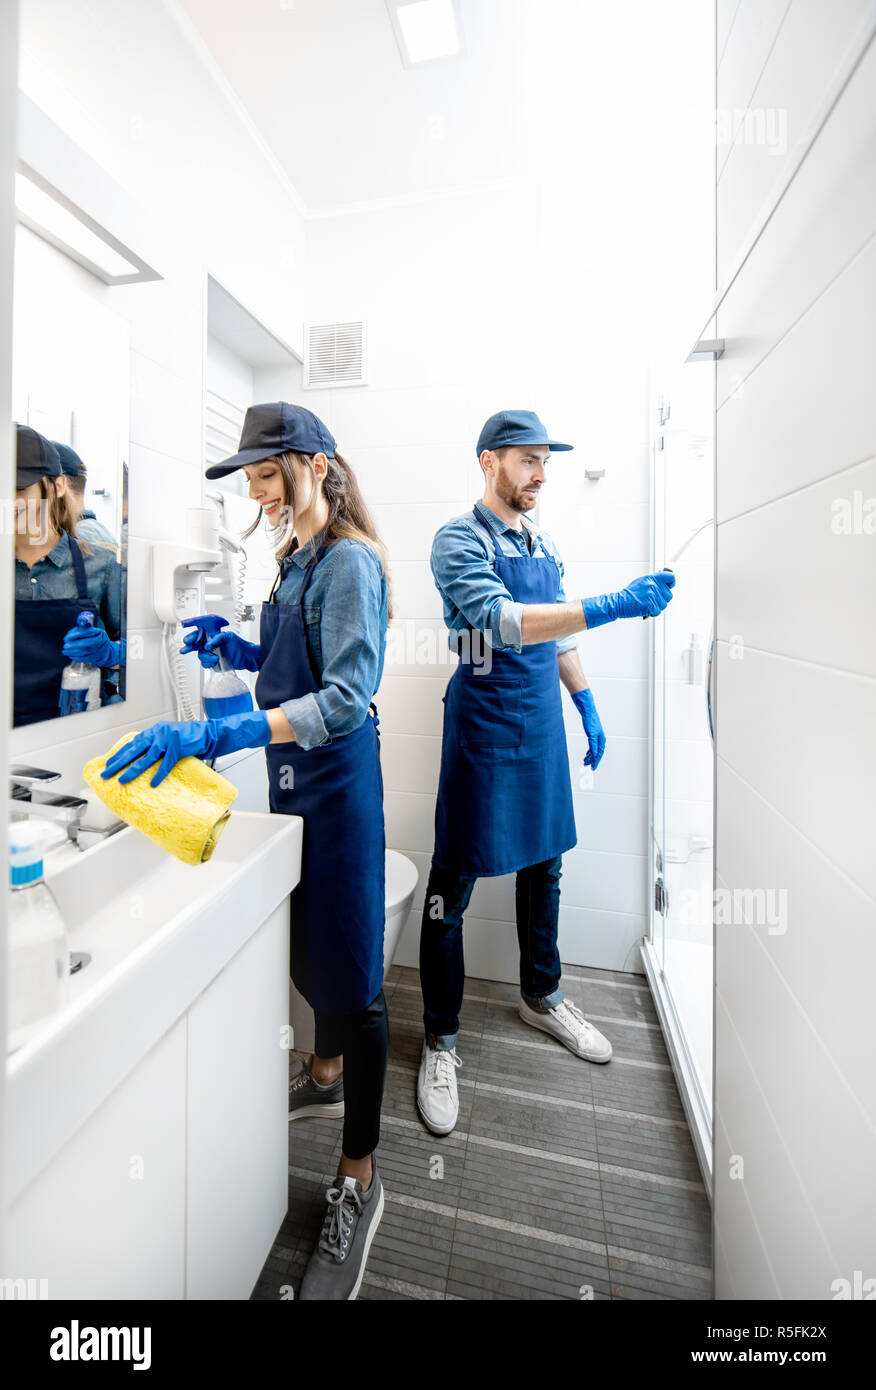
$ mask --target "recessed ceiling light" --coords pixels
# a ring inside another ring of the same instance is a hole
[[[410,66],[457,55],[462,49],[461,30],[458,0],[386,0],[404,64]]]
[[[15,177],[15,203],[19,221],[108,284],[141,279],[144,264],[136,258],[129,259],[84,219],[86,215],[34,180],[25,173],[18,170]]]

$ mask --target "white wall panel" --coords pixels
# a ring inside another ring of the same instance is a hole
[[[869,679],[803,663],[747,648],[743,660],[729,660],[724,642],[718,644],[718,711],[720,756],[872,898],[876,899],[876,859],[873,854],[872,822],[863,799],[863,788],[876,785],[876,742],[874,738],[874,682]]]
[[[873,596],[876,583],[876,461],[871,460],[723,524],[720,537],[722,579],[718,634],[725,640],[738,633],[752,647],[876,678],[876,624],[873,620]],[[842,589],[842,601],[837,603],[837,588]]]
[[[873,303],[876,292],[876,240],[872,240],[745,382],[744,390],[730,397],[717,414],[718,514],[720,522],[872,457],[876,449],[876,396],[871,388],[876,375],[876,333],[872,315],[863,308]]]

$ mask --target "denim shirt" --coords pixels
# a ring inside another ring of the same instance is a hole
[[[448,522],[435,535],[431,554],[431,570],[443,601],[445,622],[450,631],[448,641],[452,650],[457,649],[455,633],[467,629],[481,630],[489,646],[497,650],[509,648],[518,652],[523,648],[521,629],[524,605],[514,600],[494,569],[495,552],[507,557],[550,555],[559,567],[560,583],[556,602],[566,602],[563,586],[564,568],[556,547],[546,534],[524,519],[532,541],[531,553],[524,532],[515,530],[479,501],[473,510]],[[577,648],[576,638],[572,635],[555,641],[559,653]]]
[[[363,723],[382,676],[385,655],[388,605],[387,586],[377,553],[363,542],[344,538],[331,542],[314,570],[304,598],[303,611],[310,660],[321,687],[317,692],[280,702],[281,707],[301,748],[308,749],[355,730]],[[325,537],[321,532],[310,542],[280,560],[280,580],[275,596],[277,603],[297,603],[308,565]]]
[[[122,571],[115,551],[83,533],[81,551],[85,571],[87,595],[97,606],[96,624],[104,628],[111,640],[118,641],[122,630],[121,592]],[[76,598],[77,590],[68,534],[64,531],[55,547],[29,568],[21,559],[15,558],[15,598],[22,601],[47,599]],[[91,553],[86,552],[84,545],[89,545]]]

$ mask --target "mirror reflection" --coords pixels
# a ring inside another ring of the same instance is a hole
[[[88,465],[70,445],[49,439],[31,426],[16,424],[14,698],[14,726],[96,709],[124,698],[120,680],[125,661],[121,544],[87,503]]]

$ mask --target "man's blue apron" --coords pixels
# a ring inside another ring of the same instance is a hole
[[[569,764],[563,719],[556,642],[552,641],[524,646],[521,651],[488,649],[479,633],[467,635],[481,642],[482,650],[460,651],[460,661],[446,689],[440,778],[436,810],[436,838],[432,864],[451,872],[481,876],[498,876],[554,858],[576,845]],[[559,569],[550,555],[506,557],[497,552],[493,568],[515,601],[524,604],[555,603],[560,584]],[[471,656],[491,658],[491,671],[487,672]]]
[[[72,598],[15,600],[14,660],[14,727],[59,717],[59,703],[62,671],[70,660],[62,651],[63,639],[68,630],[75,627],[79,612],[91,612],[98,621],[98,607],[88,596],[84,563],[76,539],[68,536],[77,594]]]
[[[271,812],[300,815],[304,820],[301,878],[291,895],[291,960],[294,985],[315,1010],[332,1015],[350,1014],[370,1005],[382,987],[385,910],[385,835],[376,707],[355,731],[306,750],[293,741],[266,746]],[[308,568],[296,603],[277,603],[274,593],[262,606],[260,632],[261,663],[255,691],[260,708],[267,709],[321,689],[312,668],[307,645],[303,601],[314,570],[324,552],[321,548]]]

